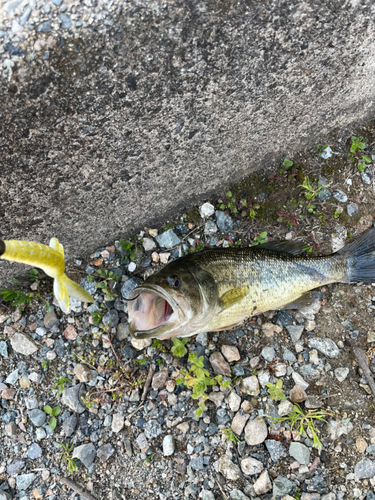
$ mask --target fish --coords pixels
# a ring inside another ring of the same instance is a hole
[[[0,259],[21,263],[40,268],[49,276],[54,279],[53,286],[54,295],[56,298],[62,311],[67,314],[69,311],[69,296],[84,302],[94,302],[93,297],[82,287],[67,277],[65,273],[65,262],[63,245],[59,242],[57,238],[51,238],[49,246],[35,242],[12,240],[0,240]]]
[[[239,325],[249,318],[267,311],[296,306],[309,300],[310,291],[318,287],[332,283],[375,283],[375,228],[362,234],[340,250],[330,255],[314,256],[304,253],[305,245],[298,241],[270,242],[262,245],[244,248],[206,249],[198,253],[186,255],[168,264],[160,271],[149,277],[129,293],[128,315],[130,335],[138,339],[152,338],[165,339],[176,337],[188,337],[204,332],[226,330]]]

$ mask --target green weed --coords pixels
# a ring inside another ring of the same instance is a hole
[[[57,444],[63,448],[63,452],[59,455],[62,459],[62,463],[66,464],[68,474],[74,475],[72,474],[79,469],[76,463],[76,459],[72,458],[71,457],[70,455],[74,447],[73,443],[69,445],[69,441],[68,439],[66,444],[65,444],[57,442],[56,444]]]
[[[95,283],[96,288],[101,289],[105,294],[105,301],[114,301],[118,294],[114,290],[119,280],[119,275],[110,271],[106,269],[98,269],[91,275],[87,278],[89,282],[94,282],[96,277],[100,279],[100,281]]]
[[[34,282],[38,280],[38,270],[34,268],[30,269],[29,268],[28,275],[31,282]]]
[[[65,389],[65,385],[68,384],[72,384],[72,382],[68,379],[65,377],[58,377],[55,373],[54,376],[57,379],[53,386],[52,391],[56,391],[55,392],[56,397],[60,397],[63,393]]]
[[[44,406],[44,412],[49,415],[51,415],[51,419],[49,421],[49,426],[52,431],[56,428],[57,422],[57,421],[56,417],[60,414],[61,410],[61,408],[60,407],[56,407],[52,408],[51,407],[47,405],[48,406]]]
[[[188,338],[176,339],[178,338],[174,337],[172,339],[173,344],[174,344],[171,349],[172,354],[176,356],[177,357],[183,357],[188,352],[186,346],[185,348],[186,343],[190,340]]]
[[[28,306],[30,306],[34,300],[40,297],[40,294],[35,292],[22,291],[16,288],[17,287],[21,287],[21,283],[17,279],[13,278],[11,282],[15,285],[15,288],[0,289],[0,295],[2,299],[6,302],[11,302],[11,305],[17,307],[22,311]]]
[[[122,251],[123,249],[124,258],[128,258],[131,260],[135,260],[136,256],[137,248],[135,241],[134,242],[135,238],[132,234],[131,237],[133,241],[124,239],[120,239],[119,241],[121,245]]]
[[[267,232],[262,232],[258,235],[260,236],[255,237],[253,242],[252,245],[253,246],[255,246],[263,244],[267,242]]]
[[[268,390],[271,400],[280,401],[286,400],[286,397],[282,389],[283,383],[281,379],[279,379],[276,383],[276,384],[269,383],[265,383],[266,387],[267,386]]]
[[[235,443],[234,444],[242,442],[240,440],[235,434],[231,428],[228,428],[221,431],[221,433],[226,436],[226,438],[225,443],[231,442]]]

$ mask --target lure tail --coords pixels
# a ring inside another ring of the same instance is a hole
[[[65,269],[64,253],[63,246],[58,242],[57,238],[52,238],[49,246],[32,242],[11,240],[7,241],[0,240],[0,258],[7,260],[26,264],[40,268],[49,276],[55,279],[53,287],[55,296],[58,301],[61,308],[65,313],[69,313],[69,296],[85,302],[93,302],[94,300],[90,294],[79,285],[68,278],[64,273]]]

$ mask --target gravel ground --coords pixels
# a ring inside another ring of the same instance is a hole
[[[371,126],[356,134],[365,136],[366,148],[350,163],[348,145],[333,141],[327,160],[310,150],[291,159],[294,165],[272,166],[269,173],[253,175],[218,198],[170,218],[163,227],[145,229],[121,242],[113,242],[68,267],[68,274],[94,295],[95,303],[89,306],[73,303],[70,315],[63,315],[51,295],[51,280],[40,273],[20,278],[14,289],[35,294],[23,309],[1,302],[0,371],[1,412],[0,499],[62,499],[66,498],[127,499],[272,499],[335,500],[354,498],[373,500],[375,483],[375,426],[373,396],[348,339],[353,337],[368,358],[370,370],[375,373],[374,327],[375,295],[373,286],[336,284],[323,287],[315,293],[311,304],[297,311],[271,311],[246,321],[240,328],[226,332],[201,334],[187,342],[188,353],[179,358],[171,353],[172,342],[135,341],[128,336],[126,298],[134,286],[178,256],[210,246],[249,245],[261,239],[269,240],[303,238],[311,252],[331,253],[374,224],[373,214],[374,198],[372,162],[362,174],[356,167],[361,154],[375,161],[374,130]],[[211,377],[221,373],[231,387],[209,386],[203,413],[197,418],[198,401],[192,398],[192,391],[177,379],[189,365],[189,355],[194,352],[201,357]],[[291,427],[290,413],[297,403],[304,412],[322,410],[325,418],[314,425],[322,446],[314,446],[312,431],[300,434],[298,425]],[[316,187],[326,185],[309,204],[301,186],[306,175]],[[286,400],[272,399],[268,383],[275,384],[280,380]]]

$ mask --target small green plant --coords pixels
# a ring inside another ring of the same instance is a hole
[[[365,149],[366,147],[366,145],[362,136],[357,136],[359,137],[352,136],[351,139],[350,155],[355,155],[356,153]]]
[[[135,260],[136,257],[137,247],[134,241],[130,241],[125,239],[120,239],[119,242],[121,243],[121,247],[125,258],[129,258],[131,260]],[[133,235],[131,239],[134,239]]]
[[[204,357],[202,356],[198,357],[196,352],[194,352],[189,354],[189,359],[190,365],[189,370],[181,370],[182,376],[176,379],[176,383],[179,384],[183,383],[186,387],[192,388],[192,399],[200,399],[206,392],[208,387],[214,385],[218,384],[223,387],[230,387],[230,381],[223,381],[222,375],[218,375],[211,379],[209,372],[204,367]]]
[[[167,349],[164,343],[158,339],[155,339],[153,342],[151,347],[158,349],[159,351],[164,353],[167,352]]]
[[[335,212],[333,214],[334,219],[338,219],[340,216],[340,212],[337,210],[335,210]]]
[[[206,410],[207,408],[205,404],[205,402],[207,398],[207,396],[202,396],[201,399],[202,400],[199,404],[197,409],[195,413],[196,418],[200,418]]]
[[[183,357],[188,352],[186,347],[185,346],[189,339],[187,338],[178,339],[175,337],[172,338],[173,345],[171,349],[172,354],[177,357]]]
[[[140,366],[147,363],[148,360],[142,356],[138,357],[136,360],[137,362]]]
[[[93,323],[96,326],[98,326],[100,323],[104,314],[104,312],[102,311],[94,311],[91,315]]]
[[[28,306],[30,306],[33,300],[40,297],[40,294],[35,292],[25,292],[20,290],[16,288],[9,288],[5,289],[0,289],[0,295],[2,299],[6,302],[11,302],[11,305],[17,307],[22,311]],[[21,287],[21,283],[17,279],[13,278],[12,283],[17,287]]]
[[[72,382],[68,379],[65,377],[58,377],[55,373],[54,376],[57,379],[53,386],[52,391],[55,391],[55,395],[58,397],[60,397],[63,393],[65,389],[65,385],[68,384],[72,384]]]
[[[252,246],[255,246],[263,244],[267,242],[267,232],[261,232],[258,236],[254,238],[254,243],[253,241]]]
[[[56,428],[57,422],[57,421],[56,417],[60,414],[61,410],[61,408],[60,407],[56,407],[52,408],[51,407],[47,405],[48,406],[44,406],[44,411],[46,414],[51,415],[51,418],[49,422],[49,426],[52,431]]]
[[[326,185],[319,185],[316,187],[314,187],[314,183],[311,183],[311,182],[307,176],[305,176],[305,178],[302,184],[298,186],[303,188],[307,191],[303,194],[305,194],[305,198],[311,202],[312,202],[322,189],[326,187]]]
[[[117,294],[114,290],[119,279],[119,275],[110,271],[106,269],[99,269],[93,274],[88,277],[88,281],[93,282],[97,276],[101,280],[95,283],[96,288],[102,289],[105,294],[105,300],[110,301],[115,300]]]
[[[30,281],[34,282],[38,280],[38,270],[34,268],[30,269],[29,268],[28,274]]]
[[[286,158],[285,158],[282,164],[282,167],[284,167],[284,169],[287,169],[291,167],[292,165],[293,167],[293,163],[290,159]]]
[[[72,458],[71,457],[70,455],[74,447],[73,443],[69,445],[69,441],[68,439],[66,444],[65,444],[57,442],[56,444],[57,444],[63,448],[63,452],[59,455],[62,459],[62,463],[66,464],[68,474],[74,475],[72,474],[79,469],[76,463],[76,459]]]
[[[242,442],[240,440],[235,434],[231,428],[228,428],[221,431],[221,433],[226,436],[226,438],[225,443],[231,442],[235,443],[234,444]]]
[[[361,158],[362,162],[358,162],[358,163],[357,167],[360,172],[363,172],[367,167],[366,163],[367,164],[372,163],[372,160],[367,156],[362,156]]]
[[[333,414],[324,410],[309,410],[305,413],[298,404],[294,404],[293,409],[289,414],[283,417],[273,418],[275,417],[268,417],[275,422],[280,423],[288,421],[292,431],[294,427],[298,428],[299,434],[309,438],[308,431],[312,434],[314,448],[321,448],[322,445],[318,437],[318,431],[315,426],[315,421],[321,421],[326,422],[325,418],[328,416],[332,416]]]
[[[286,397],[282,389],[283,383],[281,379],[279,379],[276,383],[276,384],[269,383],[265,383],[266,387],[267,386],[268,390],[271,400],[280,401],[286,400]]]

